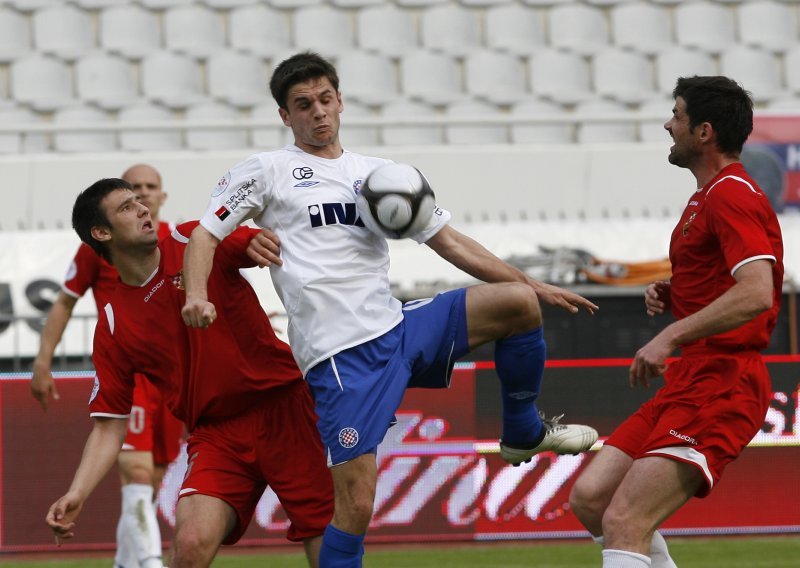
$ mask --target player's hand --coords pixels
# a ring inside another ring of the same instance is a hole
[[[637,352],[629,370],[629,383],[632,388],[639,384],[649,388],[651,379],[663,375],[667,366],[665,362],[675,348],[669,342],[663,334],[659,334]]]
[[[195,328],[206,328],[213,323],[217,316],[215,306],[207,300],[203,299],[187,297],[186,302],[181,311],[182,318],[187,326]]]
[[[670,309],[671,304],[670,285],[669,281],[657,281],[650,284],[645,291],[645,303],[648,316],[651,316],[662,314]]]
[[[45,520],[47,524],[55,534],[56,544],[60,546],[62,540],[72,538],[74,534],[75,521],[80,513],[84,501],[72,492],[68,492],[58,500],[50,507]]]
[[[593,314],[600,308],[585,298],[577,294],[550,284],[542,283],[538,283],[535,287],[536,293],[540,300],[550,305],[561,308],[571,313],[576,313],[581,309],[585,309],[589,314]]]
[[[60,396],[57,391],[49,366],[41,365],[34,363],[31,384],[30,386],[33,397],[40,403],[44,411],[47,411],[50,398],[54,400],[59,400]]]
[[[261,268],[267,267],[273,264],[280,266],[282,265],[282,261],[280,257],[280,242],[278,237],[270,229],[262,229],[259,233],[255,234],[248,245],[246,252],[248,257],[256,263]]]

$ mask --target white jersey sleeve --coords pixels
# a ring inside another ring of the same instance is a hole
[[[437,206],[435,206],[433,212],[429,221],[423,229],[419,232],[408,237],[422,245],[435,235],[448,223],[451,218],[451,213],[448,211]]]

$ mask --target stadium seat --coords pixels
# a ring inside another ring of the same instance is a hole
[[[70,71],[66,64],[60,61],[37,54],[33,54],[16,60],[10,65],[10,76],[11,96],[19,103],[30,105],[34,110],[48,112],[74,103],[73,86]]]
[[[264,100],[268,96],[268,75],[266,67],[262,59],[256,56],[231,50],[221,50],[211,55],[206,64],[206,73],[207,91],[212,98],[222,101],[237,107],[247,107],[252,106]]]
[[[619,143],[635,142],[637,138],[636,127],[635,123],[631,121],[609,122],[605,121],[597,122],[587,120],[578,125],[577,134],[577,139],[580,144]],[[583,115],[589,118],[617,114],[624,115],[630,113],[625,105],[609,100],[596,99],[581,103],[576,106],[575,111],[578,115]]]
[[[66,6],[47,8],[35,11],[32,18],[34,44],[38,53],[55,56],[66,61],[72,61],[94,49],[95,45],[94,29],[88,13],[73,6]]]
[[[186,6],[192,4],[194,0],[138,0],[138,2],[148,9],[157,10],[167,9],[175,7]]]
[[[798,17],[797,12],[785,4],[773,1],[766,0],[762,1],[744,3],[736,8],[736,18],[739,41],[748,46],[761,48],[775,52],[783,52],[798,42]]]
[[[752,94],[754,102],[763,103],[779,95],[782,91],[780,63],[777,57],[770,52],[739,45],[724,52],[720,58],[721,74],[733,78]]]
[[[351,119],[354,117],[369,117],[374,116],[373,112],[368,106],[360,104],[356,101],[344,100],[344,118],[340,127],[340,136],[343,146],[348,149],[353,148],[353,149],[376,146],[379,142],[379,129],[375,126],[369,126],[355,125]]]
[[[139,6],[133,5],[108,8],[102,11],[99,18],[100,38],[101,47],[112,53],[117,53],[131,59],[138,60],[160,49],[161,38],[159,21],[153,13]]]
[[[54,7],[59,7],[64,4],[63,0],[4,0],[3,3],[8,5],[21,12],[32,12],[40,9],[44,9]]]
[[[387,56],[398,57],[418,47],[418,38],[417,29],[411,12],[397,7],[392,4],[382,4],[378,6],[370,7],[359,10],[356,16],[356,26],[358,37],[358,44],[360,49],[374,51]]]
[[[407,96],[432,105],[444,105],[464,98],[461,85],[462,78],[460,68],[454,59],[448,55],[420,50],[403,55],[400,60],[401,80],[401,86],[403,93]]]
[[[340,55],[337,59],[337,69],[340,77],[341,89],[349,100],[353,100],[369,106],[381,105],[395,100],[399,96],[398,89],[398,74],[395,64],[387,57],[362,51],[353,50]]]
[[[128,151],[168,151],[182,149],[182,132],[171,127],[168,129],[140,130],[121,130],[119,136],[121,150]],[[161,124],[168,124],[175,119],[172,112],[166,108],[149,103],[139,103],[121,109],[118,114],[118,122],[122,125],[128,124],[133,125],[141,125],[145,123]]]
[[[796,45],[796,46],[787,51],[784,57],[784,68],[787,86],[788,90],[796,94],[800,94],[800,45]]]
[[[144,59],[141,66],[142,86],[144,95],[152,101],[160,103],[172,108],[183,108],[204,98],[201,74],[201,70],[197,62],[187,56],[165,51],[152,54]]]
[[[42,153],[48,150],[49,142],[46,134],[24,134],[20,132],[0,133],[0,154]],[[40,115],[26,108],[7,103],[0,107],[0,124],[7,125],[18,124],[22,125],[42,123]]]
[[[684,47],[696,49],[713,54],[719,54],[732,45],[735,41],[733,12],[731,8],[718,4],[703,1],[703,2],[680,4],[675,9],[675,30],[678,44]]]
[[[611,9],[611,25],[613,42],[618,48],[631,49],[644,54],[653,55],[672,45],[672,34],[670,13],[665,9],[648,3],[638,2],[618,4]]]
[[[519,4],[503,4],[486,9],[484,21],[486,37],[486,44],[489,48],[521,55],[528,55],[544,48],[546,43],[544,20],[541,14],[535,10]]]
[[[228,36],[230,40],[231,47],[263,57],[268,57],[275,53],[288,51],[291,45],[290,40],[290,22],[288,17],[285,13],[260,5],[243,7],[231,10],[228,19]]]
[[[31,50],[31,38],[30,27],[26,17],[7,7],[0,6],[0,63],[10,63],[15,59],[27,55]]]
[[[520,58],[512,54],[506,54],[488,50],[479,50],[471,53],[465,57],[464,62],[465,79],[467,92],[478,98],[482,98],[494,104],[507,105],[518,101],[528,96],[526,92],[525,67]]]
[[[262,0],[200,0],[206,5],[212,8],[219,9],[228,9],[254,5],[258,4]]]
[[[659,97],[643,102],[638,109],[638,113],[643,116],[656,116],[659,118],[653,119],[646,119],[639,122],[639,139],[643,142],[659,142],[668,146],[672,144],[671,138],[663,125],[671,118],[672,114],[671,110],[674,106],[674,102],[671,97]]]
[[[679,77],[698,75],[717,75],[717,65],[713,58],[708,54],[680,47],[675,47],[656,55],[656,82],[657,90],[663,94],[671,94]]]
[[[370,6],[377,6],[384,5],[385,0],[331,0],[331,4],[341,9],[347,9],[362,8]]]
[[[585,58],[578,54],[555,50],[547,50],[534,54],[528,61],[529,72],[528,77],[533,94],[565,104],[573,104],[592,97],[589,65]]]
[[[229,129],[207,128],[198,127],[187,130],[186,135],[186,143],[188,148],[194,150],[216,150],[241,149],[249,147],[246,129],[242,128]],[[238,112],[230,106],[216,102],[203,102],[186,108],[186,122],[199,121],[230,121],[240,118]]]
[[[624,103],[637,103],[650,98],[654,95],[654,73],[652,63],[644,56],[633,52],[610,48],[600,52],[593,58],[592,71],[594,88],[596,93]]]
[[[441,125],[399,125],[384,126],[382,130],[382,142],[386,145],[406,146],[421,145],[441,145],[444,141],[444,131]],[[430,106],[412,101],[404,100],[400,100],[381,107],[381,117],[388,118],[423,120],[438,116],[437,112]]]
[[[294,12],[293,23],[293,28],[294,45],[299,49],[308,49],[319,52],[322,56],[335,57],[354,48],[354,23],[349,12],[336,9],[330,6],[324,5],[300,8]]]
[[[270,150],[279,148],[293,141],[290,129],[285,126],[279,116],[277,104],[273,101],[266,101],[253,107],[250,112],[250,120],[261,122],[273,126],[269,128],[254,128],[251,130],[252,146],[260,150]]]
[[[609,41],[608,25],[603,12],[601,9],[579,4],[567,4],[553,7],[548,12],[550,44],[554,47],[586,55],[590,55],[608,45]]]
[[[130,4],[130,0],[72,0],[75,4],[85,10],[94,10]]]
[[[222,49],[225,44],[225,28],[223,18],[215,10],[194,5],[196,6],[178,7],[166,10],[163,17],[165,40],[167,48],[178,53],[184,53],[190,56],[204,59]]]
[[[313,6],[318,6],[324,4],[324,0],[271,0],[269,3],[273,8],[281,10],[293,10],[304,7]]]
[[[568,144],[573,142],[574,138],[573,132],[575,127],[570,123],[535,123],[513,122],[511,128],[511,139],[514,144]],[[563,107],[556,103],[539,99],[528,99],[511,106],[511,116],[516,117],[527,117],[550,118],[554,115],[566,114]]]
[[[405,7],[413,8],[420,7],[426,7],[438,5],[443,4],[448,2],[448,0],[395,0],[395,2],[398,6]]]
[[[462,124],[464,125],[450,124],[445,127],[446,140],[450,144],[507,144],[509,139],[508,128],[504,125]],[[448,105],[446,109],[446,115],[451,118],[487,118],[501,116],[501,112],[495,105],[480,101],[466,100]]]
[[[423,46],[430,50],[440,51],[455,56],[463,56],[474,50],[479,48],[481,43],[479,21],[476,13],[471,10],[452,4],[448,4],[428,8],[422,11],[420,18],[422,41]]]
[[[61,152],[107,152],[116,150],[116,137],[113,131],[108,130],[104,131],[81,131],[55,132],[53,136],[55,150]],[[112,118],[105,112],[99,109],[84,105],[77,105],[60,109],[53,114],[53,122],[57,124],[62,123],[83,126],[94,124],[112,124]]]
[[[103,53],[96,53],[80,59],[75,65],[76,85],[77,94],[82,101],[95,104],[106,110],[115,110],[134,102],[138,97],[135,71],[131,63],[121,58]]]

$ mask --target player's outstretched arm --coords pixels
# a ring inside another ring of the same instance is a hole
[[[50,507],[46,517],[46,522],[55,535],[57,544],[61,545],[61,540],[73,537],[76,520],[86,500],[114,464],[127,432],[127,418],[95,418],[93,428],[88,438],[78,467],[69,490]]]
[[[183,271],[186,294],[186,303],[181,312],[184,321],[187,326],[198,328],[207,328],[216,318],[216,310],[213,304],[208,301],[207,285],[213,262],[214,253],[220,241],[205,229],[202,225],[198,225],[193,231],[185,251]]]
[[[447,225],[425,243],[437,253],[437,254],[461,270],[484,282],[522,282],[531,286],[539,298],[546,303],[576,314],[581,308],[593,314],[599,307],[579,295],[564,289],[534,280],[520,270],[497,257],[476,241]]]
[[[50,399],[56,400],[60,398],[53,379],[51,370],[53,357],[57,346],[71,317],[77,298],[67,294],[62,290],[58,295],[49,313],[41,334],[39,350],[33,364],[31,387],[32,394],[46,412]]]

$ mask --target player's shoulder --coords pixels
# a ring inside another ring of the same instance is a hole
[[[373,168],[377,167],[381,165],[394,162],[393,160],[386,158],[361,154],[347,150],[344,150],[344,158],[356,162],[364,164]]]

